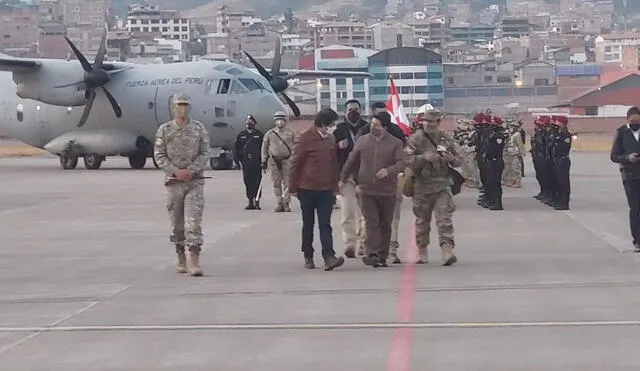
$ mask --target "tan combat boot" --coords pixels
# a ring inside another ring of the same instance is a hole
[[[274,211],[277,213],[284,212],[284,207],[282,203],[283,202],[279,202],[277,206]]]
[[[289,203],[283,203],[283,211],[286,212],[291,212],[290,206]]]
[[[186,260],[187,260],[185,250],[183,245],[176,245],[176,252],[178,257],[178,261],[176,264],[176,272],[181,274],[186,273],[187,273]]]
[[[442,249],[442,256],[443,266],[450,266],[456,263],[457,262],[457,258],[453,253],[453,247],[451,246],[443,246]]]
[[[418,251],[418,259],[416,262],[416,264],[427,264],[428,262],[428,252],[427,248],[420,248],[419,246]]]
[[[203,273],[200,267],[199,260],[199,258],[200,252],[191,250],[190,252],[190,256],[189,267],[190,275],[194,277],[199,277],[203,275]]]

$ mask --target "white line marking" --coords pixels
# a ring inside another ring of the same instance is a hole
[[[622,320],[618,321],[561,321],[539,322],[463,322],[441,323],[335,323],[319,324],[212,324],[190,325],[108,325],[100,326],[18,327],[0,327],[0,333],[40,332],[84,332],[107,331],[194,331],[217,330],[332,330],[355,329],[396,329],[400,328],[421,329],[434,329],[447,328],[451,329],[470,328],[486,328],[553,327],[584,327],[607,326],[640,326],[640,320]]]
[[[603,233],[599,232],[588,225],[579,218],[572,212],[568,211],[566,215],[578,224],[580,225],[592,234],[612,247],[620,253],[625,253],[628,249],[623,247],[617,243],[620,239],[619,237],[608,233]]]

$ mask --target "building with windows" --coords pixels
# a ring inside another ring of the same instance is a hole
[[[181,17],[180,12],[175,10],[161,10],[158,6],[145,3],[139,3],[131,6],[125,21],[124,27],[133,34],[146,33],[158,34],[167,39],[172,39],[186,41],[190,39],[191,28],[189,19]]]
[[[335,78],[326,78],[318,79],[317,84],[317,91],[318,95],[317,106],[318,110],[325,107],[329,107],[339,112],[343,112],[346,101],[353,99],[358,99],[363,106],[363,113],[368,114],[369,110],[369,79],[363,78],[352,78],[339,77]],[[355,48],[339,45],[333,45],[314,50],[314,68],[321,70],[339,70],[346,71],[367,72],[369,68],[369,62],[368,57],[377,53],[376,50]]]
[[[607,34],[599,35],[595,40],[595,59],[597,64],[618,64],[623,68],[637,69],[640,68],[640,33],[627,33],[625,34]]]
[[[428,103],[437,108],[442,108],[444,104],[443,71],[442,56],[428,49],[413,47],[399,47],[380,51],[368,57],[368,70],[373,76],[369,81],[369,98],[371,102],[378,101],[387,102],[390,92],[390,77],[393,79],[407,114],[417,113],[418,108]]]

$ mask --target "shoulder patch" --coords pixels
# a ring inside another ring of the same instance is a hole
[[[499,144],[503,143],[502,142],[502,139],[499,138],[495,141]]]
[[[568,138],[564,138],[566,139],[564,140],[566,143],[570,143],[571,142],[571,138],[570,137],[566,137]]]

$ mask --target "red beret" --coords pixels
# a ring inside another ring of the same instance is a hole
[[[556,122],[562,124],[568,124],[568,118],[565,116],[556,116]]]
[[[483,113],[479,113],[475,115],[473,119],[475,122],[479,124],[482,123],[485,115]]]
[[[550,121],[551,121],[551,117],[549,116],[540,116],[539,119],[540,124],[544,126],[549,125]]]
[[[502,125],[503,122],[501,118],[497,116],[491,116],[491,124],[496,125]]]

